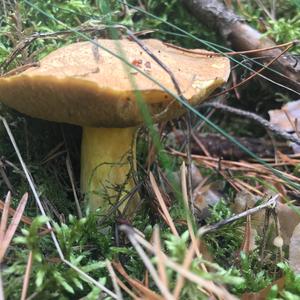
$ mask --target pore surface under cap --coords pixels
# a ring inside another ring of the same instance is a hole
[[[94,127],[120,127],[135,126],[143,121],[136,100],[136,90],[145,102],[156,121],[171,118],[183,112],[179,104],[173,101],[172,97],[144,75],[127,66],[118,59],[101,48],[97,48],[89,42],[80,42],[63,47],[53,52],[40,61],[40,66],[29,69],[19,75],[6,78],[0,78],[0,101],[21,112],[31,116],[54,121]],[[202,101],[217,87],[226,82],[230,71],[229,60],[223,57],[212,57],[194,54],[169,47],[157,40],[151,39],[142,41],[172,72],[178,82],[183,95],[191,104],[196,104]],[[125,59],[153,77],[168,89],[177,94],[169,75],[156,63],[134,42],[127,40],[115,40],[101,39],[97,42],[102,46],[119,55],[125,54]],[[135,84],[132,86],[132,77]]]

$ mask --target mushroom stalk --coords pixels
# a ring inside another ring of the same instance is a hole
[[[132,175],[136,168],[136,135],[137,127],[121,128],[103,128],[83,127],[82,143],[81,150],[81,188],[88,202],[89,207],[93,210],[100,208],[104,211],[111,205],[113,205],[128,192],[132,190],[135,184]],[[121,205],[121,210],[125,208],[126,203]]]

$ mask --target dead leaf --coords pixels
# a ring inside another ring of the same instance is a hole
[[[256,248],[255,240],[257,235],[257,231],[256,230],[252,228],[251,217],[252,216],[248,215],[246,221],[245,229],[244,238],[241,249],[244,253],[248,253],[252,251]]]
[[[277,285],[279,291],[283,289],[285,284],[285,278],[283,277],[275,281],[270,285],[258,292],[248,293],[243,294],[241,298],[243,300],[263,300],[267,299],[268,294],[272,286]]]
[[[29,225],[31,225],[32,221],[32,219],[26,216],[22,216],[21,221],[26,224]],[[15,210],[14,209],[10,207],[8,211],[8,213],[11,217],[12,216],[15,214]],[[3,210],[5,205],[4,201],[0,200],[0,211]],[[4,215],[4,212],[3,213]]]
[[[289,264],[295,273],[300,274],[300,251],[299,253],[300,245],[300,222],[295,228],[293,232],[292,236],[290,240],[289,253]]]
[[[300,215],[295,211],[296,207],[293,208],[286,204],[280,203],[278,203],[277,208],[277,212],[280,225],[280,232],[283,239],[283,241],[285,245],[289,245],[290,243],[291,235],[292,237],[295,228],[300,222]]]
[[[163,300],[163,297],[159,295],[152,291],[140,282],[139,280],[131,278],[127,273],[120,262],[117,261],[113,261],[112,264],[115,269],[123,276],[130,285],[141,293],[143,294],[143,295],[142,299],[157,300]]]
[[[12,219],[10,224],[5,232],[5,233],[0,242],[0,262],[2,262],[4,256],[15,233],[16,230],[21,220],[28,198],[28,193],[25,193],[21,199],[14,215]],[[1,223],[1,227],[2,229],[2,225]]]
[[[261,200],[261,197],[259,196],[252,195],[251,193],[243,191],[237,193],[234,199],[233,204],[232,210],[237,214],[241,213],[247,209],[250,209],[256,206],[257,202],[257,201]],[[265,211],[261,210],[251,216],[251,224],[254,228],[258,230],[263,224],[265,215]]]
[[[295,130],[299,131],[300,127],[300,126],[299,122],[295,121],[300,118],[300,100],[289,102],[288,103],[284,105],[281,109],[271,110],[268,112],[270,117],[270,121],[273,125],[282,130],[290,132],[294,132]],[[296,127],[297,124],[297,129]]]

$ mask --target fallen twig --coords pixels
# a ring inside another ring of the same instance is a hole
[[[246,78],[233,86],[223,91],[216,94],[214,94],[207,98],[207,100],[210,99],[218,97],[227,93],[231,91],[236,89],[236,88],[241,86],[255,77],[260,74],[275,62],[287,52],[289,52],[287,51],[299,42],[297,41],[294,42],[294,43],[286,47],[282,52],[278,53],[279,54],[264,65],[258,70],[257,71],[253,70],[251,75],[250,75]],[[299,94],[295,89],[295,91],[293,90],[295,93]]]
[[[213,102],[211,103],[205,103],[200,106],[201,107],[211,107],[228,112],[251,119],[255,121],[275,134],[286,140],[287,140],[291,141],[300,145],[300,140],[299,138],[279,129],[273,125],[273,124],[261,117],[254,113],[228,106],[220,103]]]
[[[264,36],[245,22],[242,18],[224,5],[223,1],[215,0],[184,0],[183,3],[187,6],[191,13],[195,15],[200,21],[205,23],[205,25],[213,29],[217,29],[234,50],[255,50],[263,48],[276,46],[274,42],[266,36]],[[300,90],[300,72],[299,63],[296,57],[295,57],[287,53],[285,55],[280,57],[273,65],[274,72],[270,72],[268,77],[272,76],[277,81],[275,83],[292,91],[299,94]],[[263,60],[264,64],[268,65],[272,58],[280,56],[283,52],[281,49],[272,49],[267,51],[252,53],[252,57],[259,57],[264,56]]]
[[[272,207],[276,207],[276,205],[280,196],[281,195],[276,195],[270,199],[265,203],[250,209],[224,220],[222,220],[214,224],[208,225],[202,227],[198,230],[198,234],[201,236],[211,231],[216,230],[224,226],[225,225],[229,224],[249,215],[251,215],[263,209]]]

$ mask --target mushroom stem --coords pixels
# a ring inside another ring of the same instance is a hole
[[[109,206],[115,204],[127,192],[131,191],[134,186],[134,182],[132,174],[136,169],[136,135],[137,127],[121,128],[103,128],[83,127],[83,131],[81,151],[81,188],[88,202],[89,207],[94,210],[100,207],[102,211],[106,211]],[[125,202],[121,207],[122,211],[126,204]]]

